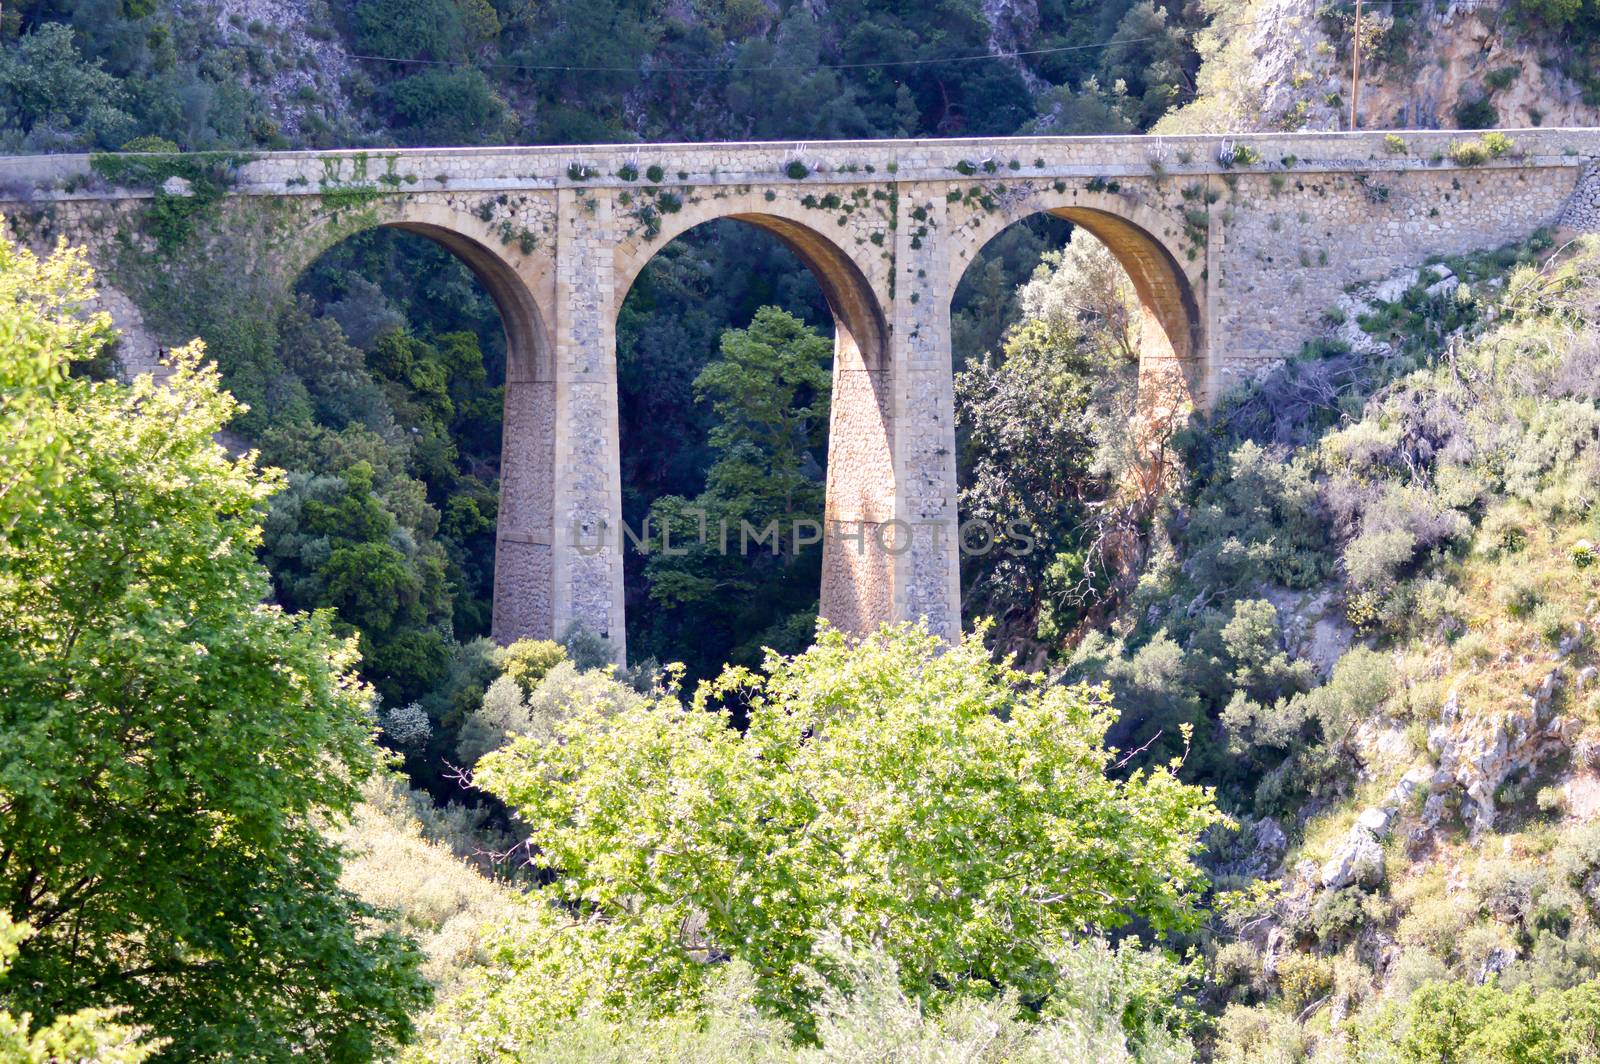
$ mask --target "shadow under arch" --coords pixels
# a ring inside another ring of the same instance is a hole
[[[466,266],[497,307],[506,337],[506,363],[492,605],[491,638],[503,645],[522,638],[554,639],[554,490],[556,403],[555,361],[551,333],[535,290],[540,280],[528,263],[516,264],[470,231],[477,219],[451,213],[448,218],[404,216],[380,219],[368,228],[389,228],[422,236],[447,250]],[[298,277],[332,247],[366,230],[339,232],[316,243],[294,274]]]
[[[1138,399],[1140,418],[1146,422],[1180,416],[1187,407],[1205,407],[1212,397],[1201,299],[1196,290],[1203,284],[1203,264],[1187,268],[1169,243],[1178,233],[1178,225],[1141,205],[1114,195],[1073,191],[1069,203],[1050,202],[1043,197],[1029,205],[1032,209],[985,223],[964,248],[972,257],[953,265],[952,275],[958,279],[983,247],[1007,228],[1037,214],[1048,214],[1079,226],[1103,244],[1125,271],[1139,301],[1144,326],[1140,331]]]
[[[698,226],[727,218],[770,233],[786,246],[813,275],[834,319],[835,341],[826,478],[820,615],[836,628],[861,635],[892,619],[894,599],[894,557],[882,544],[896,545],[886,527],[895,517],[894,432],[888,325],[877,293],[858,263],[836,243],[796,217],[785,217],[781,203],[756,211],[732,210],[676,215],[646,248],[619,251],[615,315],[644,267],[668,243]]]

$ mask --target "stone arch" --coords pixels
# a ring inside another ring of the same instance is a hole
[[[506,338],[506,377],[491,632],[502,645],[523,637],[554,639],[554,495],[556,416],[556,365],[550,327],[555,274],[547,259],[508,248],[479,216],[447,204],[431,203],[419,197],[394,197],[385,201],[369,224],[352,226],[335,217],[320,218],[309,227],[290,262],[290,283],[337,243],[371,228],[393,228],[423,236],[451,252],[472,272],[498,308]]]
[[[894,556],[882,545],[897,546],[887,525],[895,518],[894,410],[889,327],[880,293],[887,285],[887,268],[871,262],[864,266],[838,244],[817,230],[798,205],[749,193],[693,206],[668,218],[653,239],[624,241],[616,251],[616,292],[613,319],[642,269],[661,248],[695,227],[725,217],[769,232],[793,252],[814,276],[835,319],[835,350],[830,414],[820,614],[837,628],[862,634],[894,618]]]
[[[1030,197],[1020,209],[988,212],[965,227],[965,239],[953,242],[950,275],[957,283],[979,249],[1011,225],[1035,214],[1047,213],[1081,227],[1105,245],[1127,273],[1140,302],[1145,324],[1141,332],[1139,387],[1141,417],[1171,416],[1184,406],[1205,407],[1213,397],[1202,300],[1205,277],[1204,255],[1178,251],[1184,235],[1183,223],[1149,208],[1135,196],[1080,190]]]

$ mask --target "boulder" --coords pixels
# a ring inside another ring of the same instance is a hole
[[[1384,852],[1376,837],[1365,828],[1357,825],[1320,870],[1320,881],[1326,889],[1341,889],[1350,885],[1375,886],[1383,881],[1385,874]]]
[[[1357,819],[1357,827],[1367,831],[1375,838],[1381,839],[1387,836],[1394,816],[1394,810],[1389,808],[1374,806],[1363,811]]]

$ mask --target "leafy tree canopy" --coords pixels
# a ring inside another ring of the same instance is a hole
[[[1203,830],[1220,819],[1208,792],[1180,783],[1166,765],[1114,780],[1106,772],[1115,754],[1100,743],[1113,709],[1097,689],[1053,686],[992,661],[978,638],[950,650],[924,630],[903,625],[858,643],[825,629],[812,649],[796,657],[770,655],[760,671],[732,668],[685,704],[669,693],[628,705],[577,705],[551,738],[523,737],[479,763],[476,782],[517,810],[554,882],[533,897],[530,922],[507,929],[478,1004],[485,1029],[509,1022],[525,1032],[590,1006],[670,1012],[697,998],[717,957],[738,957],[754,969],[754,1002],[808,1038],[821,987],[805,973],[844,979],[821,944],[829,936],[880,947],[895,961],[905,992],[929,1004],[1011,988],[1038,999],[1053,988],[1051,952],[1066,937],[1139,919],[1160,930],[1192,926],[1204,875],[1195,863]],[[748,705],[748,728],[739,732],[714,703],[736,697]]]
[[[45,262],[0,242],[0,332],[6,376],[0,417],[25,416],[30,430],[7,442],[7,524],[0,538],[0,876],[0,913],[34,930],[0,984],[0,994],[47,1025],[78,1008],[123,1008],[127,1021],[168,1042],[164,1059],[365,1060],[410,1036],[409,1013],[427,1000],[413,947],[365,928],[373,910],[338,887],[339,853],[321,836],[320,823],[349,810],[378,761],[369,715],[370,693],[354,679],[355,647],[333,635],[327,614],[292,615],[264,603],[269,581],[255,558],[264,503],[282,476],[230,455],[213,438],[237,408],[195,346],[175,353],[173,374],[160,385],[144,375],[131,386],[64,376],[72,361],[96,353],[104,322],[74,323],[68,316],[89,282],[79,260],[62,253]]]

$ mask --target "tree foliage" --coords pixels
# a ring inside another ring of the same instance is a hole
[[[982,521],[1000,537],[1000,546],[964,558],[965,608],[973,613],[1002,619],[1004,637],[1055,640],[1070,631],[1109,588],[1113,576],[1105,539],[1119,512],[1113,501],[1134,458],[1128,444],[1137,361],[1138,308],[1126,276],[1104,246],[1079,230],[1063,252],[1047,252],[1018,297],[1021,318],[1007,330],[1002,351],[964,369],[956,378],[957,417],[963,452],[960,504],[963,521]]]
[[[353,677],[354,647],[334,636],[327,614],[293,615],[263,603],[269,584],[255,557],[264,502],[282,479],[229,454],[213,439],[237,407],[194,348],[175,353],[173,374],[162,386],[145,375],[129,386],[60,376],[70,360],[94,353],[104,322],[70,323],[67,301],[85,291],[81,265],[65,254],[43,265],[8,246],[0,247],[4,362],[40,371],[6,380],[5,411],[25,410],[35,432],[21,437],[22,450],[58,444],[57,461],[26,463],[0,547],[0,878],[6,914],[34,929],[0,986],[9,1000],[46,1022],[78,1008],[123,1008],[128,1022],[169,1041],[169,1059],[369,1059],[410,1035],[409,1013],[427,1000],[411,947],[394,937],[365,930],[371,909],[338,887],[339,854],[319,832],[318,821],[347,812],[377,762],[366,691]]]
[[[752,663],[763,640],[797,646],[774,631],[799,613],[808,629],[814,617],[824,502],[823,462],[829,419],[832,345],[802,320],[776,306],[759,308],[747,329],[728,329],[720,339],[721,357],[705,366],[694,382],[695,396],[710,406],[716,418],[707,438],[714,460],[706,473],[706,489],[692,500],[671,495],[657,500],[649,511],[651,556],[644,568],[654,606],[668,612],[661,622],[695,631],[700,644],[690,661],[695,679],[708,675],[731,657]],[[797,522],[810,522],[817,535],[808,546],[796,532]],[[731,615],[724,605],[735,595],[743,606]]]
[[[579,704],[549,738],[525,737],[480,762],[475,781],[516,809],[554,882],[531,900],[530,924],[508,929],[484,994],[491,1017],[498,997],[537,1010],[520,1022],[535,1027],[589,1006],[669,1012],[699,998],[713,957],[737,956],[754,970],[754,1003],[810,1038],[821,987],[806,972],[837,984],[844,976],[822,947],[828,935],[881,948],[896,962],[905,993],[931,1005],[1008,988],[1034,998],[1053,990],[1052,943],[1088,929],[1118,927],[1135,918],[1158,930],[1192,926],[1204,876],[1195,863],[1201,832],[1220,818],[1205,791],[1178,783],[1168,765],[1112,780],[1106,773],[1113,756],[1099,741],[1113,710],[1101,691],[1049,685],[990,660],[979,639],[948,650],[923,630],[901,626],[857,643],[826,629],[812,649],[793,657],[770,655],[760,670],[731,669],[685,704],[669,694],[616,708]],[[714,703],[735,696],[748,706],[748,726],[740,732]]]
[[[44,1029],[35,1029],[30,1014],[15,1015],[0,1008],[0,1058],[15,1064],[69,1064],[92,1061],[102,1064],[141,1064],[160,1048],[160,1043],[141,1042],[138,1032],[115,1022],[115,1010],[89,1009],[58,1016]],[[30,935],[31,929],[24,925],[15,925],[6,913],[0,911],[0,980],[6,975],[20,946]],[[6,997],[0,993],[0,1005]]]

